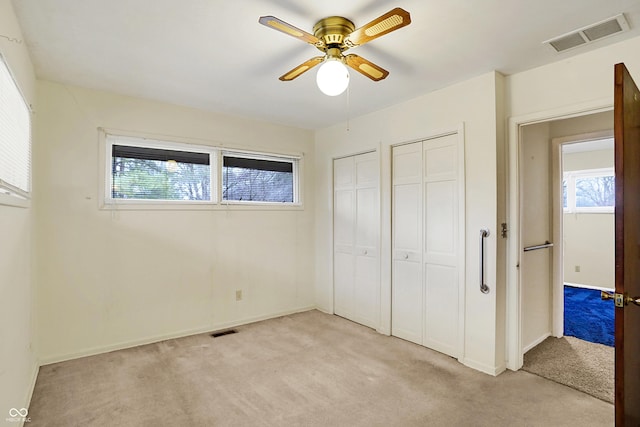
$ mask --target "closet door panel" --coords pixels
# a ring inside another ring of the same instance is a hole
[[[458,356],[459,330],[460,283],[459,204],[461,195],[459,187],[460,165],[458,142],[458,135],[450,135],[393,148],[392,205],[392,334],[453,356]]]
[[[380,299],[379,276],[379,196],[378,192],[379,180],[379,161],[376,153],[367,153],[334,160],[334,313],[370,327],[377,327],[379,322],[379,303]]]
[[[435,350],[451,355],[456,354],[458,331],[458,275],[455,267],[432,264],[427,264],[425,268],[425,323],[424,345]]]
[[[459,308],[458,256],[459,252],[458,243],[459,224],[458,217],[458,162],[457,135],[451,135],[424,142],[424,222],[425,226],[424,237],[424,286],[425,292],[424,342],[426,346],[453,356],[457,355]]]
[[[353,320],[364,325],[374,328],[377,326],[379,317],[379,290],[377,286],[379,265],[378,258],[373,254],[364,254],[356,257],[356,270],[354,288],[355,311]]]
[[[414,143],[393,148],[392,241],[392,334],[401,338],[417,343],[422,344],[423,303],[422,266],[422,186],[422,143]]]
[[[355,182],[354,163],[353,158],[342,158],[334,161],[334,313],[347,317],[351,316],[354,297],[355,251],[355,195],[354,186]]]
[[[397,251],[417,252],[421,251],[421,247],[422,211],[420,201],[421,185],[418,183],[414,184],[399,185],[394,187],[394,250]]]
[[[393,266],[394,282],[392,296],[393,303],[392,322],[392,335],[411,341],[422,345],[423,301],[422,271],[421,262],[401,260],[393,260]]]
[[[457,198],[456,189],[457,183],[453,181],[425,182],[425,234],[424,238],[426,262],[450,265],[455,265],[457,261],[457,228],[458,224],[457,211]]]

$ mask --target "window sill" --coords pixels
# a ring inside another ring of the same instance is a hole
[[[162,211],[207,211],[250,210],[287,211],[297,211],[304,210],[303,203],[289,204],[246,202],[222,202],[218,203],[210,202],[178,202],[174,203],[162,201],[137,201],[127,200],[129,201],[109,202],[102,202],[99,207],[102,210],[117,211],[117,210],[138,211],[147,211],[151,210]]]
[[[30,200],[17,196],[12,195],[10,194],[0,193],[0,205],[12,207],[25,208],[29,208],[31,204]]]

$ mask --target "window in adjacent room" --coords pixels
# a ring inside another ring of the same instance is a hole
[[[161,141],[153,141],[137,138],[107,135],[107,146],[109,161],[108,199],[115,201],[154,201],[177,202],[211,202],[215,201],[212,195],[213,179],[212,166],[213,150],[207,147]]]
[[[3,197],[7,195],[22,199],[28,199],[31,189],[31,116],[30,109],[9,69],[4,57],[0,54],[0,193]]]
[[[565,212],[606,212],[613,213],[615,205],[615,176],[613,168],[606,168],[602,169],[596,169],[565,172],[563,183],[563,192],[564,208]]]
[[[222,200],[229,202],[242,202],[288,204],[298,204],[298,158],[256,155],[228,152],[224,152],[223,156],[222,175]]]

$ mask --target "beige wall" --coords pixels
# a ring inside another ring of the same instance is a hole
[[[0,299],[2,303],[0,314],[0,422],[4,422],[10,408],[18,408],[27,407],[37,372],[37,358],[34,340],[35,313],[33,309],[34,296],[32,280],[32,209],[4,205],[0,203]],[[0,51],[9,65],[28,103],[34,104],[35,79],[31,62],[25,44],[12,42],[0,37]],[[19,39],[23,38],[13,10],[9,0],[0,0],[0,34]]]
[[[614,214],[591,213],[587,214],[564,214],[564,281],[570,283],[587,285],[614,289],[615,281],[615,253]],[[576,266],[580,266],[580,272],[575,271]]]
[[[497,157],[502,128],[498,111],[501,107],[503,76],[492,72],[372,114],[352,119],[348,131],[345,123],[318,131],[316,137],[316,304],[328,313],[333,311],[332,243],[332,159],[338,157],[368,150],[379,150],[381,154],[381,211],[382,227],[381,255],[382,321],[378,329],[384,333],[390,333],[390,296],[391,292],[390,251],[390,208],[391,204],[390,173],[390,147],[395,144],[422,139],[448,131],[455,131],[464,123],[466,168],[466,281],[465,340],[462,362],[484,372],[495,373],[504,368],[504,335],[497,333],[503,325],[504,305],[500,304],[504,290],[503,283],[497,283],[496,276],[497,252],[498,194]],[[480,293],[478,281],[479,250],[478,245],[479,229],[489,227],[492,233],[487,242],[487,280],[492,292],[487,295]]]
[[[564,172],[589,169],[614,168],[614,149],[603,150],[569,153],[564,154],[563,159],[563,168]]]
[[[34,149],[37,213],[36,218],[40,328],[40,356],[45,363],[190,333],[210,330],[314,307],[313,283],[314,169],[313,136],[311,132],[96,91],[47,82],[38,82],[38,131]],[[171,139],[187,138],[205,144],[303,155],[304,210],[239,210],[234,208],[211,210],[99,210],[98,202],[98,127],[148,133]],[[237,289],[243,290],[243,301],[234,300]]]
[[[564,245],[564,282],[610,288],[614,288],[615,280],[615,219],[613,213],[565,213],[563,223]],[[614,150],[599,150],[575,153],[568,153],[563,156],[563,165],[565,171],[614,167]],[[581,271],[576,272],[576,265]]]
[[[507,117],[521,117],[530,114],[552,118],[570,113],[574,114],[586,111],[597,105],[613,107],[614,64],[623,61],[636,81],[640,80],[640,55],[634,54],[640,50],[640,36],[599,49],[516,74],[507,77]]]
[[[519,235],[517,199],[517,165],[518,125],[552,120],[613,109],[614,67],[616,63],[624,62],[636,81],[640,81],[640,57],[636,54],[640,49],[640,36],[599,49],[516,74],[507,77],[507,111],[509,135],[510,170],[509,195],[510,202],[509,213],[512,235]],[[522,362],[520,343],[520,291],[517,280],[518,272],[517,267],[520,254],[517,240],[511,239],[509,243],[508,260],[508,316],[507,320],[508,352],[508,368],[518,369]]]

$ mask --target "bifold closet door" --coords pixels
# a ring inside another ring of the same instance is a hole
[[[393,148],[392,183],[392,334],[453,356],[458,356],[458,340],[461,273],[463,269],[461,265],[460,231],[460,183],[461,175],[459,158],[458,135],[454,134]]]
[[[379,163],[376,153],[367,153],[334,160],[334,310],[336,314],[370,327],[376,328],[379,322],[380,302],[379,273]]]
[[[424,214],[424,290],[425,294],[424,345],[428,347],[453,356],[457,355],[459,314],[459,281],[460,267],[459,228],[458,136],[451,135],[423,142],[424,186],[423,210]]]
[[[392,223],[392,335],[417,343],[422,344],[423,306],[422,257],[422,142],[393,147],[392,172],[393,190]]]

